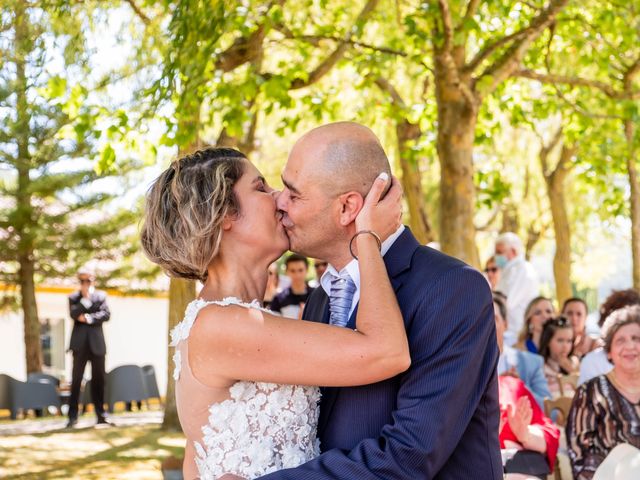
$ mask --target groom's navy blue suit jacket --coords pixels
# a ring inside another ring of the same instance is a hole
[[[272,480],[316,480],[338,479],[361,480],[423,480],[431,479],[490,480],[503,478],[498,432],[499,416],[497,369],[498,352],[491,293],[487,282],[480,273],[462,262],[430,248],[421,246],[407,228],[383,257],[404,318],[409,341],[412,361],[410,369],[401,375],[378,383],[359,387],[324,388],[318,430],[323,454],[298,468],[279,471],[261,478]],[[328,322],[328,299],[322,288],[318,288],[309,299],[304,318]],[[355,328],[355,311],[348,326]]]

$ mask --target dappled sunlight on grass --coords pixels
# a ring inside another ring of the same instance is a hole
[[[161,479],[160,461],[169,455],[183,456],[184,438],[181,434],[160,432],[157,425],[138,425],[138,426],[97,429],[91,428],[68,431],[67,430],[35,435],[19,435],[0,437],[0,478],[85,479]]]

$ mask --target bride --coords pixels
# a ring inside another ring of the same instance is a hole
[[[200,280],[204,285],[197,299],[188,306],[184,319],[173,331],[177,410],[187,441],[183,470],[185,479],[256,478],[279,469],[294,467],[320,454],[316,434],[319,393],[317,386],[352,386],[372,383],[391,377],[407,369],[411,360],[402,318],[379,249],[378,233],[383,240],[397,229],[400,211],[401,190],[395,178],[384,200],[379,200],[389,180],[383,173],[376,179],[355,221],[357,235],[353,241],[359,260],[361,295],[356,319],[357,330],[285,318],[261,308],[257,299],[263,299],[269,265],[290,247],[276,207],[275,192],[243,154],[231,148],[208,148],[179,159],[158,177],[148,192],[141,244],[147,256],[174,277]]]

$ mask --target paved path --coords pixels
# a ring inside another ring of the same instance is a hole
[[[21,435],[27,435],[45,433],[65,429],[67,421],[67,417],[56,416],[48,418],[10,421],[4,421],[0,423],[0,436]],[[121,413],[110,416],[109,419],[116,427],[104,426],[100,426],[96,428],[116,428],[119,426],[127,426],[149,424],[158,424],[162,423],[163,415],[163,410],[154,410],[150,411]],[[96,417],[92,414],[86,414],[78,419],[78,423],[73,429],[94,428],[96,424]]]

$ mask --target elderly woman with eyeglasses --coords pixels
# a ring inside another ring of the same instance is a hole
[[[569,375],[579,372],[580,365],[579,360],[573,353],[575,332],[570,321],[565,316],[560,316],[549,320],[544,325],[540,340],[540,354],[544,359],[545,363],[544,367],[544,371],[552,398],[556,398],[560,396],[561,392],[558,375]],[[572,396],[574,392],[573,390],[563,392],[565,396]],[[566,388],[570,388],[568,384]]]
[[[613,370],[607,374],[596,377],[579,387],[575,395],[566,428],[567,438],[574,479],[581,480],[606,478],[610,479],[619,478],[608,469],[610,465],[626,461],[620,457],[627,456],[628,466],[623,469],[627,478],[640,478],[640,450],[636,450],[640,445],[640,306],[629,306],[613,312],[606,321],[603,327],[604,348],[613,366]],[[633,464],[637,470],[629,472]]]

